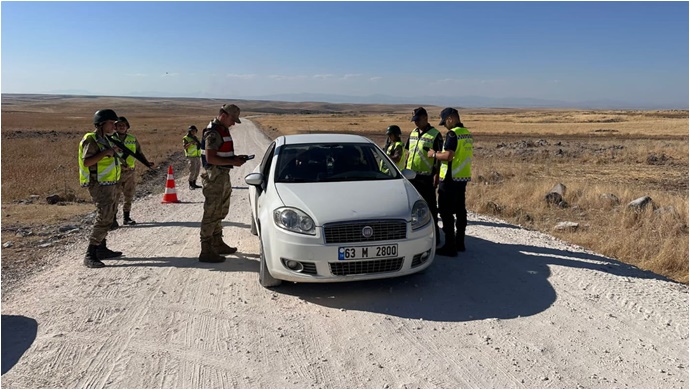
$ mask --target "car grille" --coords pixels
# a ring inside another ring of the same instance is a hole
[[[390,272],[399,271],[403,265],[404,257],[399,258],[359,261],[349,261],[333,262],[329,263],[332,275],[341,276],[363,274],[370,274]]]
[[[363,221],[328,224],[324,226],[324,230],[325,240],[327,244],[360,242],[381,241],[396,240],[405,239],[407,234],[407,223],[403,220],[386,220],[382,221]],[[364,237],[363,230],[366,226],[372,228],[372,235],[369,237]]]
[[[413,258],[411,266],[413,268],[417,267],[425,263],[428,261],[429,257],[428,257],[423,260],[422,261],[422,257],[423,253],[422,253],[415,255]]]
[[[303,269],[301,273],[315,275],[317,274],[317,271],[315,263],[307,262],[301,262]]]

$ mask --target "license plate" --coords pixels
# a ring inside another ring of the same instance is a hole
[[[369,246],[363,247],[339,247],[338,254],[338,260],[344,260],[369,259],[388,257],[397,257],[398,253],[398,244],[392,244],[390,245]]]

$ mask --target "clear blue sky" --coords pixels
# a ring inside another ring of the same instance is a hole
[[[688,2],[170,2],[1,2],[1,93],[71,93],[126,96],[133,95],[228,98],[242,98],[291,93],[310,93],[364,96],[379,94],[396,97],[437,96],[465,96],[548,99],[572,102],[597,99],[668,105],[687,109],[689,85]]]

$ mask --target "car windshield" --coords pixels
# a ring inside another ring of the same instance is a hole
[[[350,143],[346,144],[288,144],[277,149],[277,162],[275,174],[275,182],[327,182],[399,179],[401,175],[392,163],[376,145],[368,143]]]

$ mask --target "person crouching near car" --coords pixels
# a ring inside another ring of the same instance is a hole
[[[112,133],[118,117],[112,109],[105,109],[95,112],[93,120],[95,131],[85,134],[79,145],[79,173],[81,186],[87,188],[96,206],[96,216],[93,228],[89,238],[89,244],[84,261],[84,265],[89,268],[102,268],[106,265],[100,260],[122,256],[122,252],[109,250],[106,245],[106,237],[116,212],[116,191],[121,172],[119,159],[116,155],[118,148],[114,147],[106,136]]]
[[[201,143],[197,137],[198,129],[193,125],[188,127],[187,135],[183,139],[183,146],[185,155],[189,162],[189,185],[191,191],[203,187],[196,184],[196,182],[200,172],[201,162]]]

